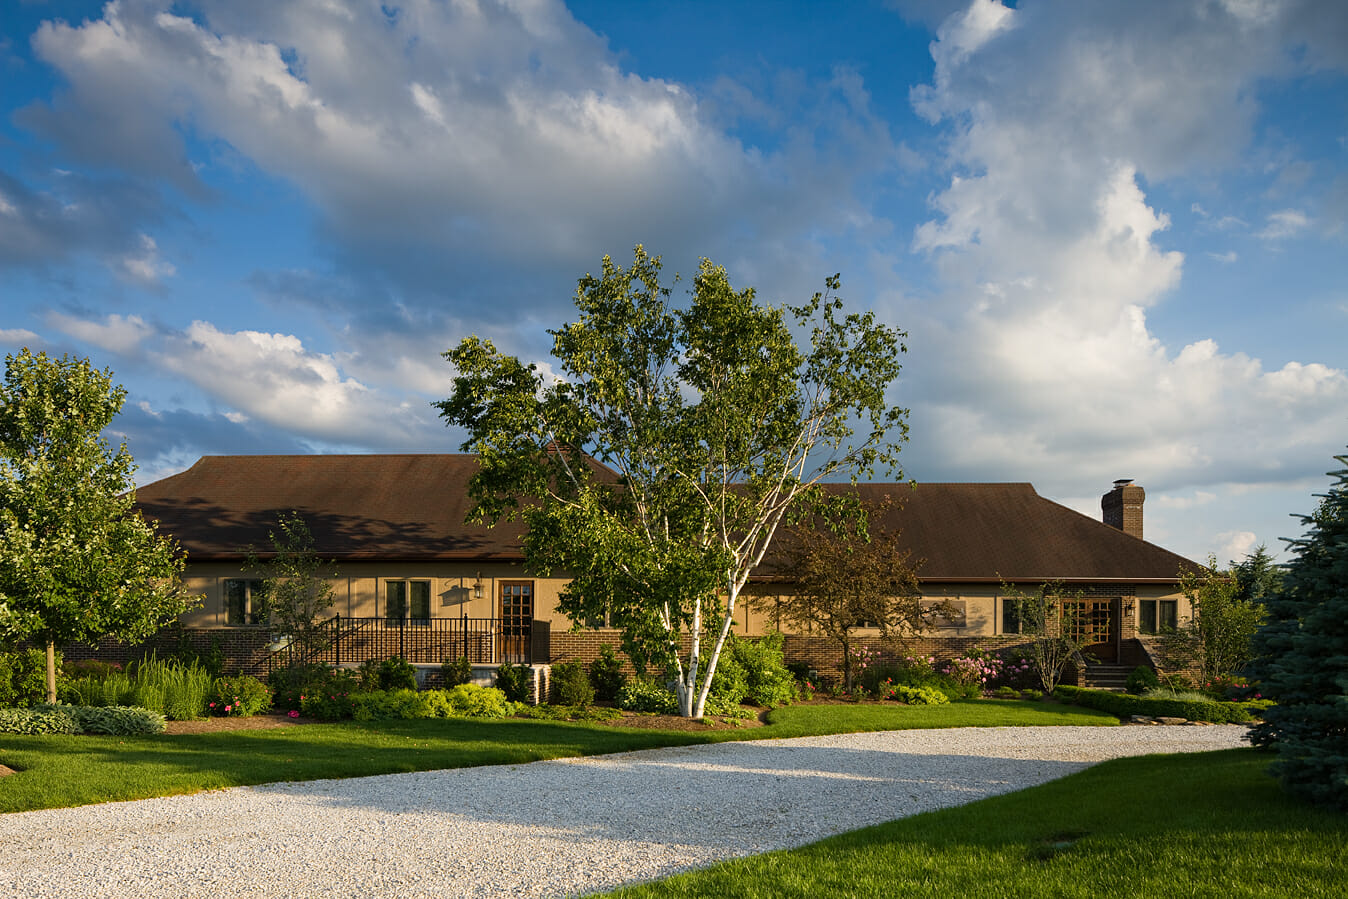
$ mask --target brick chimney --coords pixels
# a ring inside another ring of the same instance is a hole
[[[1139,539],[1143,539],[1143,504],[1146,496],[1143,488],[1132,483],[1132,479],[1120,479],[1115,481],[1113,489],[1102,496],[1101,505],[1104,523]]]

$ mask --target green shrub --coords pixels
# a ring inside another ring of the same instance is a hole
[[[81,730],[78,720],[72,710],[74,706],[40,706],[28,709],[0,709],[0,733],[33,735],[52,734],[79,734]]]
[[[522,664],[516,665],[505,662],[499,665],[496,673],[495,686],[501,690],[509,701],[522,703],[531,701],[532,681],[531,667]]]
[[[249,717],[263,712],[271,708],[272,698],[271,691],[256,678],[249,676],[216,678],[207,702],[210,714],[220,716]]]
[[[311,684],[312,691],[301,694],[298,698],[300,710],[304,715],[324,721],[346,720],[354,716],[354,696],[363,695],[360,691],[339,689],[335,682],[330,681],[326,684]],[[354,678],[349,681],[354,686]]]
[[[123,666],[119,663],[89,659],[85,660],[63,661],[61,670],[65,677],[71,680],[85,678],[104,678],[123,671]]]
[[[389,691],[381,690],[351,694],[352,718],[361,721],[394,719],[416,719],[432,717],[431,703],[416,690],[403,688]]]
[[[594,702],[595,692],[586,669],[579,660],[570,660],[552,666],[549,702],[560,705],[586,707]]]
[[[664,714],[676,714],[678,710],[678,701],[676,695],[661,686],[643,678],[632,678],[621,690],[616,704],[623,710]]]
[[[904,684],[882,685],[881,694],[882,699],[900,702],[911,705],[935,705],[946,704],[950,701],[942,690],[932,687],[915,687]]]
[[[0,654],[0,708],[25,708],[44,699],[46,694],[46,661],[45,650],[31,649]],[[58,694],[64,682],[60,653],[56,654]]]
[[[385,691],[416,690],[418,686],[415,667],[398,655],[381,662],[378,667],[378,688]]]
[[[83,733],[121,736],[164,733],[166,727],[165,715],[143,708],[120,706],[100,707],[71,706],[73,713]]]
[[[993,692],[993,696],[997,698],[1010,699],[1015,699],[1020,697],[1020,691],[1010,686],[1004,685],[996,688]]]
[[[442,662],[441,672],[444,685],[448,688],[458,685],[470,683],[472,678],[472,664],[466,656],[461,656],[453,660],[447,659]]]
[[[510,717],[516,710],[514,704],[508,700],[505,693],[497,688],[483,687],[471,684],[462,684],[445,692],[448,704],[456,717],[491,718],[501,718]]]
[[[301,697],[323,692],[353,692],[357,687],[356,675],[344,669],[334,669],[322,664],[311,663],[272,670],[267,677],[267,685],[272,693],[272,708],[284,712],[301,709]]]
[[[623,669],[622,662],[608,643],[600,646],[598,658],[589,665],[589,676],[596,698],[601,701],[614,702],[627,681],[627,676]]]
[[[711,687],[708,693],[708,701],[714,698],[722,702],[738,706],[747,694],[749,688],[748,675],[735,652],[736,637],[732,634],[728,636],[712,679]],[[710,651],[704,652],[701,662],[703,671],[710,658]]]
[[[1142,697],[1062,685],[1058,685],[1054,695],[1070,703],[1104,711],[1122,718],[1138,715],[1150,717],[1172,717],[1216,723],[1248,723],[1251,719],[1250,712],[1240,704],[1213,701],[1205,699],[1197,700]]]
[[[1128,676],[1126,682],[1126,688],[1129,693],[1137,695],[1159,687],[1159,679],[1155,670],[1148,665],[1138,665]]]
[[[756,640],[735,639],[730,645],[731,653],[743,673],[745,691],[741,697],[759,706],[772,708],[795,701],[797,695],[795,677],[785,666],[783,653],[784,637],[781,633],[769,633]]]

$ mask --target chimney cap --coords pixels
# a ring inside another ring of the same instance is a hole
[[[1114,488],[1117,489],[1133,484],[1134,478],[1121,478],[1115,480],[1113,483]]]

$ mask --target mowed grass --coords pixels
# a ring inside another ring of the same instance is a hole
[[[936,727],[1086,724],[1114,724],[1117,719],[1094,711],[1044,703],[984,700],[939,706],[861,705],[796,705],[772,711],[765,727],[694,732],[657,730],[530,720],[421,720],[319,724],[277,729],[137,737],[0,735],[0,762],[19,772],[0,779],[0,813],[162,796],[235,786],[525,762],[688,744],[839,733]]]
[[[1167,899],[1171,897],[1336,897],[1348,896],[1348,816],[1320,810],[1288,797],[1265,772],[1270,757],[1248,748],[1209,753],[1119,759],[1039,787],[844,834],[803,848],[757,856],[609,894],[620,899],[671,899],[675,897],[1051,897]]]

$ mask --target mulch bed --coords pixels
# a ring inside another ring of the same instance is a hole
[[[318,723],[316,719],[303,717],[291,718],[282,714],[267,714],[249,717],[213,717],[199,720],[166,722],[166,733],[171,735],[274,728],[296,726],[305,724]]]

